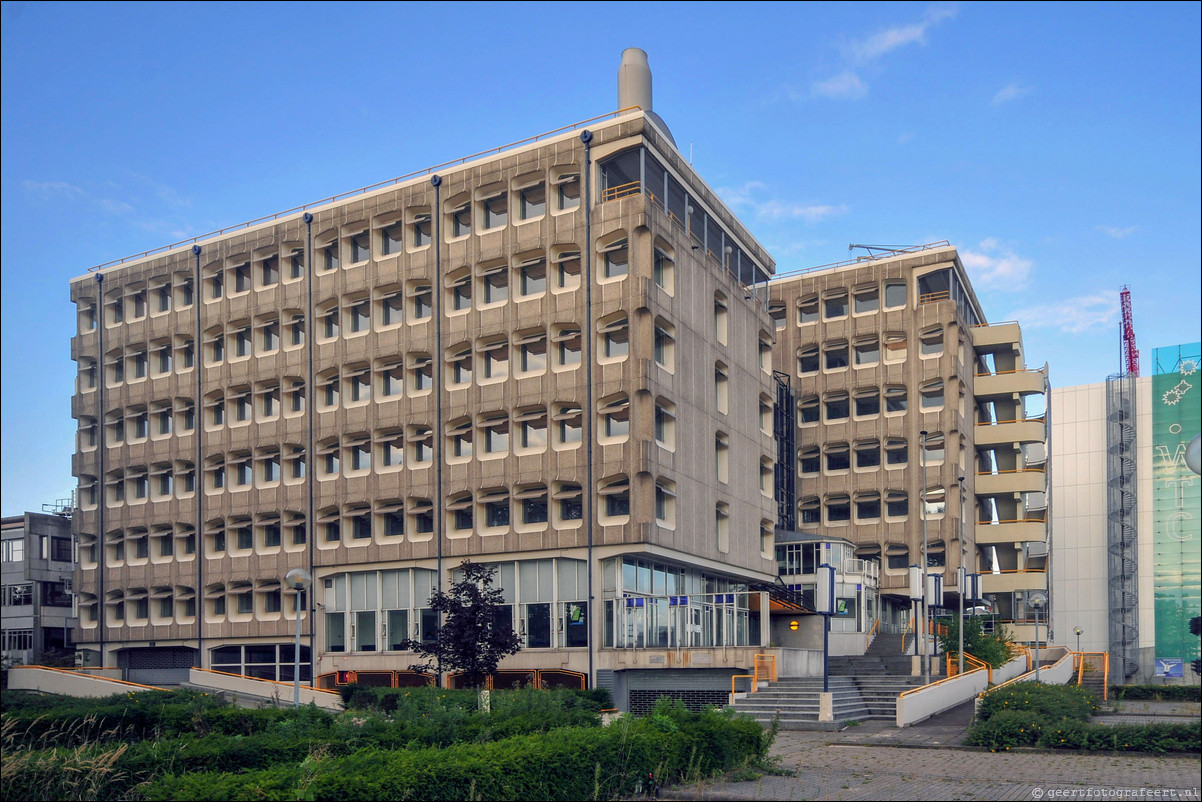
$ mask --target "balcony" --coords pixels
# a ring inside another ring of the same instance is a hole
[[[970,330],[974,347],[979,350],[990,351],[1004,346],[1017,347],[1021,342],[1021,332],[1019,324],[1013,321],[994,324],[973,326]]]
[[[1026,519],[978,522],[975,531],[977,546],[986,545],[1009,544],[1024,542],[1041,542],[1046,539],[1047,523],[1043,518],[1026,518]]]
[[[1023,590],[1037,589],[1047,590],[1046,570],[1042,569],[1033,569],[1004,570],[999,573],[981,573],[981,593],[1005,593]]]
[[[1020,443],[1045,442],[1046,438],[1046,421],[1041,418],[998,421],[976,422],[974,433],[975,444],[979,447],[984,446]]]
[[[1014,371],[986,372],[976,373],[973,391],[976,397],[1001,396],[1012,397],[1016,394],[1021,395],[1037,394],[1045,392],[1045,377],[1042,371],[1030,370],[1018,370]]]
[[[975,491],[978,496],[994,496],[1028,492],[1043,492],[1047,490],[1045,470],[1041,467],[995,472],[977,472],[975,482]]]

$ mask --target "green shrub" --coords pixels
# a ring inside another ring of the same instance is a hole
[[[1202,751],[1202,733],[1196,725],[1188,724],[1106,725],[1067,721],[1059,725],[1045,727],[1038,745],[1050,748],[1086,751],[1128,751],[1162,753],[1167,752],[1193,752]]]
[[[1109,699],[1172,701],[1202,702],[1202,686],[1196,685],[1135,685],[1133,686],[1109,686]]]
[[[143,790],[146,798],[183,800],[221,798],[294,799],[300,796],[326,800],[379,799],[411,799],[572,800],[627,797],[647,790],[648,776],[660,785],[731,770],[764,756],[767,746],[759,723],[724,712],[691,713],[666,704],[655,718],[627,717],[610,727],[564,727],[547,734],[517,736],[485,743],[458,743],[442,748],[382,749],[368,746],[351,754],[309,760],[309,769],[278,767],[235,774],[211,771],[178,777],[164,775]],[[665,720],[677,728],[675,732],[662,731]]]
[[[1087,721],[1098,708],[1094,694],[1089,689],[1074,685],[1054,685],[1027,681],[1014,683],[985,693],[977,710],[978,720],[987,721],[995,714],[1006,711],[1024,711],[1036,713],[1054,722],[1064,719]]]
[[[967,740],[968,745],[987,747],[992,751],[1006,750],[1014,747],[1031,746],[1037,743],[1047,721],[1046,717],[1034,711],[1022,710],[1004,710],[996,713],[987,720],[976,723],[970,729]]]

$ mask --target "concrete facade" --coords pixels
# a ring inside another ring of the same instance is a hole
[[[0,532],[3,557],[0,566],[3,594],[0,618],[3,622],[0,655],[7,664],[30,664],[43,654],[73,649],[72,630],[76,623],[73,606],[72,587],[74,564],[74,545],[70,519],[62,516],[29,512],[0,520]]]
[[[91,272],[70,284],[81,325],[71,347],[81,375],[72,408],[81,432],[73,470],[80,480],[80,644],[92,664],[117,665],[160,682],[193,666],[291,680],[295,594],[280,585],[287,570],[302,566],[314,575],[314,592],[302,607],[302,677],[345,671],[405,671],[415,658],[395,645],[434,632],[426,600],[465,558],[495,564],[525,650],[501,664],[515,679],[549,671],[559,682],[609,671],[700,667],[726,675],[743,672],[767,637],[767,596],[748,587],[774,578],[771,325],[761,287],[774,268],[771,258],[695,173],[649,116],[634,110],[484,157],[412,176],[361,194]]]
[[[1026,593],[1046,589],[1046,545],[1049,541],[1046,457],[1048,432],[1043,400],[1047,392],[1047,369],[1029,369],[1016,323],[987,324],[954,246],[940,243],[776,277],[771,284],[771,309],[777,333],[773,362],[791,383],[797,406],[797,529],[845,537],[855,544],[855,558],[879,563],[882,630],[898,631],[909,622],[909,566],[921,563],[924,533],[929,572],[942,575],[946,604],[956,604],[959,566],[980,574],[982,595],[993,603],[997,617],[1021,642],[1034,639],[1033,615],[1026,605]]]

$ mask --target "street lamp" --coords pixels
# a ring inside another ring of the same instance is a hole
[[[1074,630],[1077,640],[1077,651],[1079,654],[1081,650],[1080,645],[1080,639],[1083,632],[1082,628],[1078,625]]]
[[[924,672],[924,685],[930,684],[930,667],[929,650],[927,646],[927,623],[929,612],[925,589],[925,576],[928,569],[927,516],[926,502],[927,490],[927,430],[920,430],[922,449],[921,459],[922,477],[921,500],[920,505],[922,521],[922,556],[921,560],[922,572],[924,577],[921,609],[923,630],[922,643],[922,660]]]
[[[296,591],[295,598],[295,614],[296,620],[294,654],[294,707],[300,707],[300,663],[301,641],[301,603],[302,593],[309,589],[313,578],[308,571],[302,568],[293,568],[286,573],[284,580],[285,585]]]
[[[959,602],[959,618],[957,623],[958,637],[958,674],[962,675],[964,671],[964,605],[967,573],[965,563],[966,550],[964,538],[965,500],[965,477],[961,475],[958,479],[960,490],[960,538],[961,556],[958,574]]]
[[[1035,639],[1034,643],[1035,663],[1035,683],[1039,682],[1040,661],[1039,654],[1039,611],[1046,606],[1048,599],[1047,594],[1042,591],[1032,591],[1028,598],[1028,603],[1035,612]]]
[[[919,656],[919,625],[921,600],[925,592],[922,567],[914,563],[910,568],[910,588],[909,592],[912,605],[912,617],[914,628],[914,655]]]
[[[820,581],[816,590],[816,609],[822,615],[824,620],[823,661],[823,693],[829,693],[829,644],[830,618],[834,611],[835,603],[835,567],[829,564],[823,563],[819,565],[819,570],[827,570],[825,583]]]

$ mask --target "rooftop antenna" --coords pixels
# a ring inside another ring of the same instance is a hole
[[[1125,374],[1130,377],[1139,377],[1140,373],[1139,362],[1139,352],[1137,348],[1133,324],[1131,294],[1128,286],[1124,285],[1120,293],[1120,298],[1122,317],[1122,351],[1124,358]]]
[[[848,248],[849,252],[857,248],[866,250],[871,255],[875,255],[875,251],[894,254],[900,254],[908,251],[909,249],[903,248],[899,248],[888,246],[883,246],[859,244],[849,244]]]

